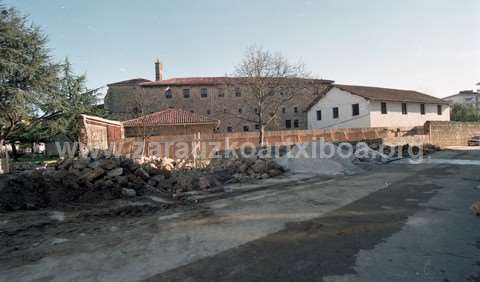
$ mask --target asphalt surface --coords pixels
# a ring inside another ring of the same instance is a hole
[[[437,161],[414,165],[403,162],[373,168],[378,178],[379,171],[409,171],[408,176],[347,205],[318,217],[306,221],[287,223],[282,230],[219,253],[150,277],[147,281],[480,281],[480,219],[470,213],[469,207],[476,200],[480,200],[480,166],[468,160],[480,160],[480,152],[442,152],[435,155]],[[467,160],[463,164],[457,160]]]

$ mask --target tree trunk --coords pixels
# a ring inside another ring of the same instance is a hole
[[[263,146],[265,142],[264,139],[265,131],[265,127],[262,123],[259,128],[259,143],[262,147]]]
[[[15,143],[11,143],[12,151],[12,155],[14,161],[15,159],[15,162],[18,158],[18,154]]]

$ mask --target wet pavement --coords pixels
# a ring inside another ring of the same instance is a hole
[[[459,160],[480,160],[480,152],[440,152],[432,158],[438,160],[456,160],[452,162],[429,161],[422,164],[412,165],[401,163],[376,168],[387,171],[394,170],[411,170],[413,174],[352,203],[314,219],[288,224],[280,231],[223,252],[151,277],[147,281],[480,281],[480,219],[468,212],[473,200],[480,200],[480,166]]]
[[[125,219],[94,221],[87,224],[70,222],[69,216],[47,211],[44,217],[36,212],[34,222],[29,223],[23,214],[0,221],[0,230],[10,226],[8,220],[18,221],[22,233],[9,239],[14,243],[21,239],[22,244],[9,246],[3,254],[11,254],[0,261],[0,281],[291,281],[480,281],[480,217],[473,216],[468,207],[476,200],[480,200],[480,166],[471,161],[480,160],[480,151],[444,151],[433,155],[434,160],[416,164],[401,161],[383,165],[365,165],[363,173],[351,176],[337,176],[333,178],[297,177],[289,183],[279,179],[268,183],[265,188],[248,185],[233,189],[235,196],[204,203],[190,210]],[[34,241],[28,234],[38,234]],[[246,188],[249,193],[239,193]]]

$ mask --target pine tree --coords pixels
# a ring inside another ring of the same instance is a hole
[[[56,112],[41,111],[50,100],[56,88],[57,79],[57,65],[51,62],[46,44],[47,38],[35,25],[28,23],[27,18],[21,15],[13,8],[6,8],[0,5],[0,144],[10,140],[13,136],[17,136],[43,119],[55,116]]]

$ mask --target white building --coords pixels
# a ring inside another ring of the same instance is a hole
[[[472,90],[463,90],[465,91],[460,91],[458,94],[452,95],[444,98],[442,99],[448,102],[452,105],[455,104],[468,105],[478,108],[476,109],[480,109],[480,100],[479,93]]]
[[[308,128],[356,128],[379,127],[409,127],[422,126],[427,121],[450,121],[450,108],[447,101],[414,91],[361,86],[343,85],[333,84],[324,94],[319,96],[307,109],[307,114]]]

